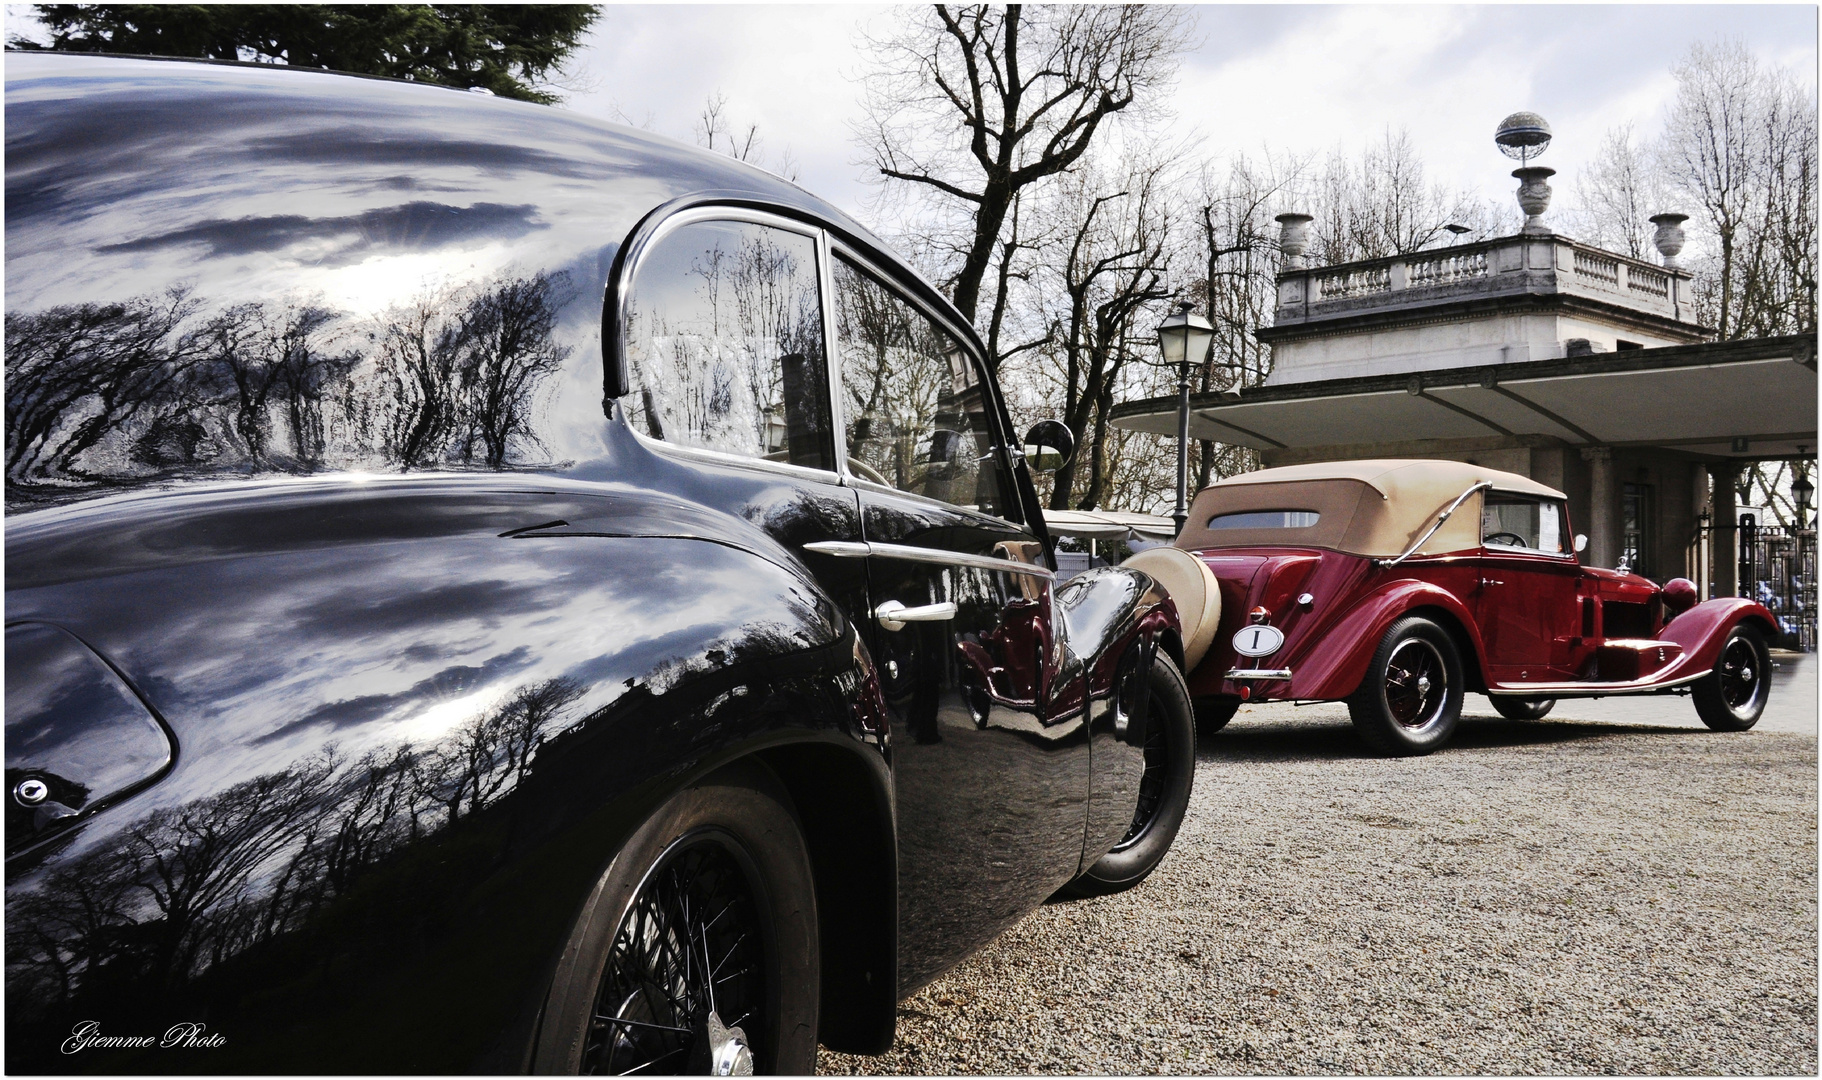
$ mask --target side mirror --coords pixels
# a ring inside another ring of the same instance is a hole
[[[1573,542],[1573,548],[1575,553],[1580,554],[1587,548],[1588,542],[1588,537],[1584,534],[1575,534]]]
[[[1042,420],[1033,425],[1025,435],[1026,454],[1033,468],[1040,471],[1053,471],[1066,465],[1072,457],[1075,447],[1074,437],[1068,427],[1056,420]],[[1054,463],[1043,461],[1044,451],[1051,451],[1055,457]]]

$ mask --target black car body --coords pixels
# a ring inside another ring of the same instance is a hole
[[[1144,574],[1110,568],[1051,589],[1052,558],[1030,477],[974,333],[935,290],[848,216],[785,181],[725,158],[553,109],[398,82],[236,65],[13,53],[7,68],[7,1067],[16,1071],[493,1072],[577,1068],[576,1047],[550,1049],[553,1014],[616,856],[667,807],[715,777],[789,808],[814,875],[813,949],[790,957],[768,936],[769,992],[808,955],[813,1045],[870,1053],[890,1045],[895,1004],[1100,861],[1146,814],[1144,737],[1163,728],[1149,666],[1181,664],[1174,609]],[[701,1066],[705,1035],[680,1028],[666,1069]],[[776,1032],[750,1038],[760,1066],[786,1064]],[[876,609],[895,602],[923,612],[894,631]],[[623,1041],[663,1025],[622,1018],[607,1029]]]

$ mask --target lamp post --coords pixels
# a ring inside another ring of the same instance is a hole
[[[1186,301],[1178,302],[1178,311],[1164,320],[1156,330],[1164,362],[1178,368],[1178,450],[1176,504],[1173,516],[1177,535],[1181,534],[1187,519],[1187,454],[1190,365],[1206,357],[1213,335],[1213,328],[1205,319],[1193,313],[1193,305]]]
[[[1799,531],[1807,529],[1809,524],[1809,509],[1813,504],[1815,486],[1808,478],[1805,463],[1799,462],[1796,467],[1797,471],[1791,490],[1797,513],[1797,527]]]

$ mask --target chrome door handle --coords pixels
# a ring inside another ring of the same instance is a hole
[[[1505,583],[1501,580],[1482,577],[1479,582],[1483,587],[1490,586],[1502,585]]]
[[[910,622],[938,622],[953,619],[957,613],[957,606],[953,601],[914,607],[909,607],[897,601],[888,601],[878,606],[874,613],[882,627],[889,631],[899,631]]]

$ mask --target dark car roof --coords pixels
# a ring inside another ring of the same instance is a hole
[[[459,320],[464,302],[516,283],[540,289],[563,365],[540,399],[540,450],[517,463],[530,466],[589,458],[602,420],[601,304],[617,251],[643,217],[673,199],[712,191],[828,222],[928,299],[935,291],[841,210],[770,173],[663,137],[554,108],[430,86],[267,67],[13,52],[6,70],[6,294],[10,424],[17,385],[48,395],[21,365],[53,363],[58,340],[158,335],[172,370],[224,340],[278,339],[311,308],[330,314],[313,325],[310,348],[368,357],[424,319]],[[281,436],[263,457],[248,450],[227,420],[155,400],[154,388],[134,382],[148,402],[67,461],[32,438],[63,441],[98,405],[72,404],[62,416],[8,434],[8,499],[78,478],[286,470]],[[327,413],[316,420],[331,451],[340,430]],[[361,464],[326,452],[310,469]],[[109,353],[86,358],[100,367],[128,362]]]

